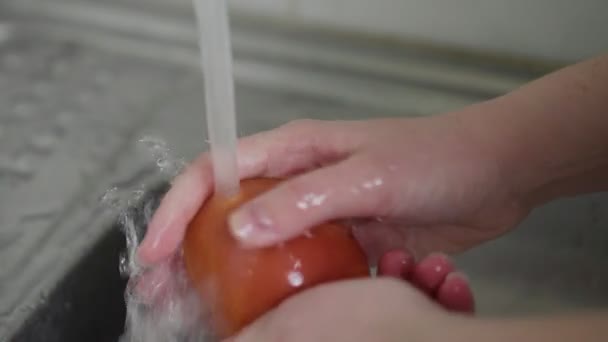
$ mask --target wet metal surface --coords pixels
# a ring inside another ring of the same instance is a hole
[[[17,332],[25,320],[46,304],[49,293],[70,279],[72,285],[79,276],[65,277],[80,260],[94,260],[104,270],[118,269],[117,240],[112,216],[101,208],[98,198],[112,186],[127,188],[159,182],[156,164],[134,143],[144,135],[154,135],[166,140],[176,157],[191,158],[205,148],[202,90],[193,22],[187,1],[166,2],[147,0],[114,1],[18,0],[0,2],[0,261],[0,342]],[[243,17],[233,19],[240,136],[267,129],[298,118],[359,119],[383,116],[427,115],[453,109],[503,93],[539,75],[539,71],[482,61],[454,59],[423,49],[315,33],[298,27],[265,24]],[[608,272],[608,201],[605,194],[555,202],[533,214],[516,233],[460,257],[458,261],[471,275],[482,314],[547,311],[565,308],[607,304]],[[99,240],[113,230],[114,242],[105,245]]]

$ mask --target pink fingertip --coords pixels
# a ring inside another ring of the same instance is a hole
[[[145,264],[154,264],[169,257],[178,247],[182,240],[189,222],[194,216],[210,192],[211,182],[207,168],[199,164],[198,168],[191,167],[183,174],[177,177],[172,187],[162,200],[160,206],[149,223],[147,233],[138,250],[138,258]]]
[[[431,295],[436,292],[444,281],[447,275],[454,271],[454,267],[449,258],[443,254],[432,254],[427,257],[418,264],[413,271],[412,282],[422,290]]]
[[[404,250],[398,249],[400,250],[392,250],[384,254],[381,258],[378,265],[378,271],[379,275],[384,276],[396,277],[404,280],[408,280],[414,267],[415,263],[413,256]]]
[[[437,301],[448,310],[463,313],[474,313],[475,307],[474,297],[468,279],[464,274],[457,272],[453,272],[448,275],[444,283],[442,284],[437,293]]]

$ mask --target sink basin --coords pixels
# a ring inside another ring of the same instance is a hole
[[[57,288],[50,293],[44,305],[40,306],[11,341],[54,341],[58,342],[81,341],[116,342],[123,331],[125,316],[125,304],[123,298],[126,281],[120,274],[118,270],[118,262],[119,252],[125,249],[124,235],[117,228],[101,238],[94,246],[89,255],[85,256],[71,272],[59,283]]]
[[[82,341],[99,342],[116,342],[123,333],[126,314],[124,295],[127,279],[119,270],[119,258],[126,249],[125,236],[119,223],[117,223],[95,242],[91,248],[66,275],[49,294],[45,300],[25,322],[11,341],[20,342],[46,341],[51,342],[78,342]],[[145,227],[146,221],[142,208],[147,207],[156,208],[162,195],[168,189],[167,185],[163,185],[147,193],[140,203],[129,210],[129,217],[133,218],[138,227]]]

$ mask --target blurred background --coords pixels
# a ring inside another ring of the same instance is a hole
[[[590,0],[579,2],[564,0],[511,1],[489,0],[459,0],[455,1],[437,0],[380,0],[376,1],[354,0],[232,0],[233,9],[264,15],[309,22],[334,28],[406,39],[413,39],[484,51],[562,61],[572,61],[602,52],[606,47],[605,33],[608,25],[602,16],[608,9],[606,1]]]
[[[123,280],[118,271],[118,255],[124,248],[124,237],[115,224],[115,213],[104,210],[99,198],[109,189],[151,191],[168,179],[158,169],[167,171],[176,159],[189,160],[206,148],[202,79],[192,3],[187,0],[0,0],[0,340],[31,341],[116,341],[124,323]],[[379,117],[433,115],[496,97],[559,67],[606,51],[608,1],[522,0],[232,0],[231,4],[239,134],[244,135],[267,129],[298,118],[359,119]],[[608,300],[608,195],[596,194],[554,202],[534,212],[515,233],[456,258],[460,266],[470,274],[482,316],[559,311],[575,308],[606,307]],[[143,137],[153,137],[147,149],[136,142]],[[143,196],[154,203],[159,194]]]

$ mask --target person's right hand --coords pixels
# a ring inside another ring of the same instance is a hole
[[[263,247],[297,236],[317,224],[336,219],[357,219],[356,235],[373,259],[389,249],[407,247],[419,256],[434,252],[459,252],[505,233],[523,219],[530,210],[524,202],[525,193],[510,181],[509,175],[501,174],[501,165],[489,143],[481,139],[459,115],[445,115],[430,118],[373,120],[369,121],[297,121],[278,128],[241,139],[238,149],[238,166],[241,179],[259,177],[274,177],[289,178],[283,184],[242,206],[230,219],[232,233],[247,247]],[[179,247],[188,223],[213,190],[213,178],[208,154],[203,154],[176,180],[150,223],[147,235],[139,250],[140,260],[151,265],[165,259]]]

